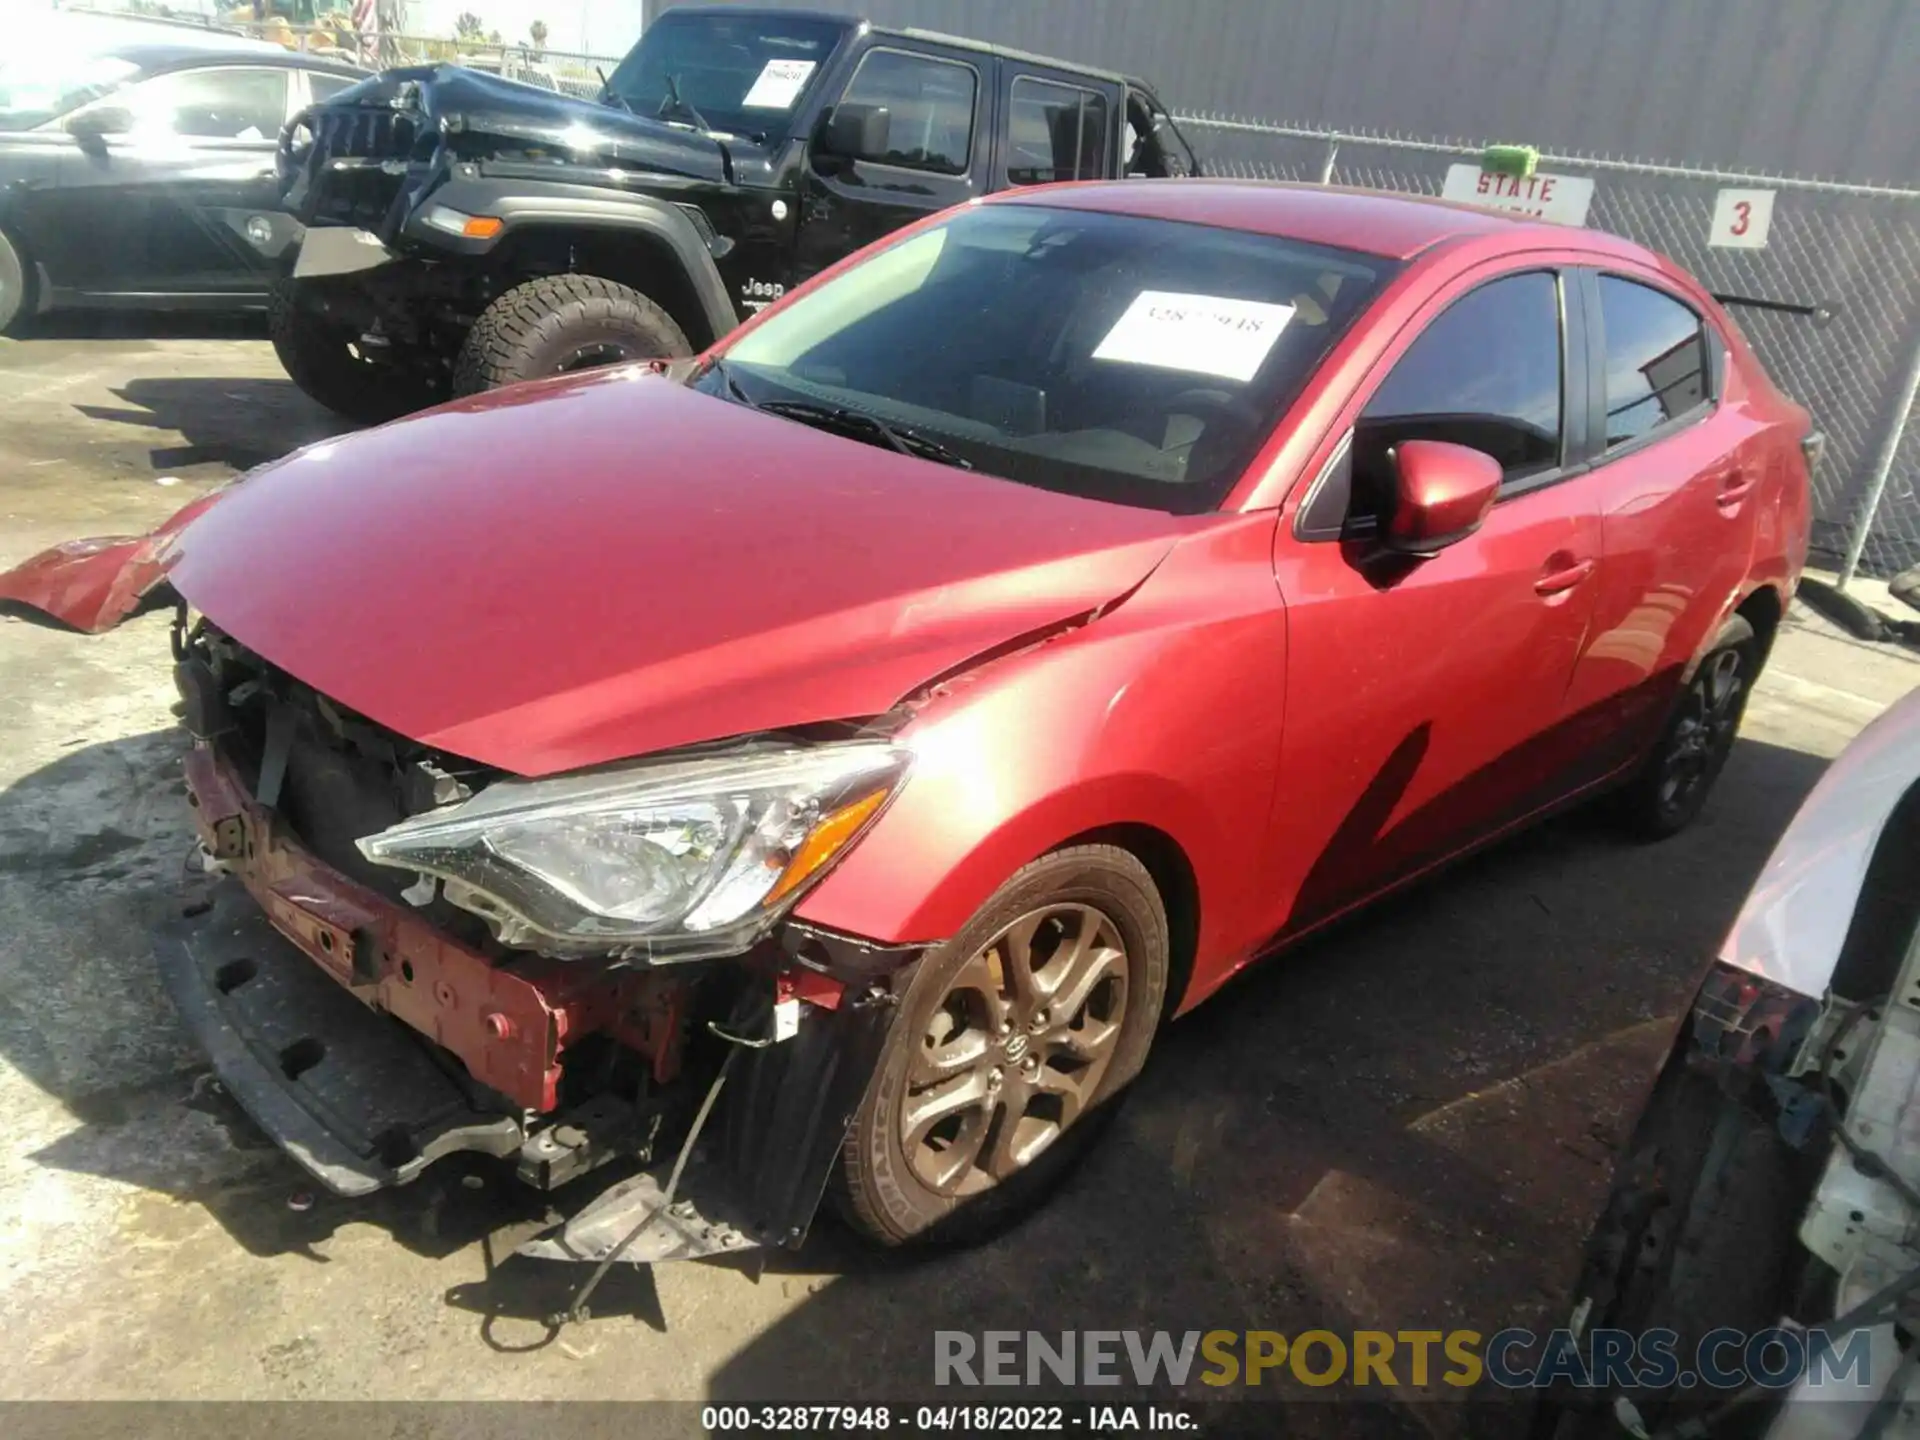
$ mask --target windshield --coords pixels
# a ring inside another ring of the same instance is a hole
[[[1377,257],[1203,225],[1004,202],[962,210],[945,222],[897,243],[766,319],[725,351],[725,371],[700,376],[698,388],[759,404],[801,401],[858,411],[948,450],[980,470],[1039,487],[1182,514],[1214,509],[1350,321],[1368,305],[1395,267]]]
[[[0,131],[21,131],[39,126],[109,92],[138,72],[138,66],[125,59],[90,48],[68,45],[49,49],[28,46],[0,55]]]
[[[799,102],[846,30],[833,21],[761,14],[733,16],[717,11],[670,12],[654,22],[609,79],[603,100],[623,104],[637,114],[688,124],[703,122],[717,132],[775,146],[787,138]]]

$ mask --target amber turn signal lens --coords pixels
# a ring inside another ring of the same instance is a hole
[[[461,231],[468,238],[490,239],[497,235],[504,227],[504,223],[499,217],[483,216],[473,216],[466,219]]]
[[[876,812],[887,797],[888,791],[878,790],[826,816],[801,845],[762,903],[770,905],[796,888],[841,850]]]

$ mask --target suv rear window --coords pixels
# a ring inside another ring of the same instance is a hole
[[[1276,237],[1168,220],[1002,202],[953,212],[950,219],[902,239],[764,320],[725,352],[725,371],[695,380],[708,393],[728,395],[731,380],[749,402],[793,401],[864,413],[943,445],[982,471],[1038,487],[1185,514],[1215,508],[1349,323],[1369,305],[1395,267],[1378,257]]]

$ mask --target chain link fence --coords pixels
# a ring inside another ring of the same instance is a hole
[[[1885,576],[1920,564],[1920,417],[1909,423],[1920,378],[1920,190],[1655,164],[1601,156],[1541,154],[1541,170],[1586,176],[1596,182],[1587,224],[1630,238],[1672,257],[1715,291],[1831,307],[1831,322],[1740,307],[1734,315],[1777,383],[1810,410],[1828,442],[1815,479],[1815,554],[1849,580],[1856,569]],[[1205,114],[1178,116],[1210,174],[1329,183],[1438,196],[1451,164],[1477,161],[1483,146],[1304,128]],[[1723,186],[1777,191],[1765,249],[1729,249],[1708,244],[1717,194]]]

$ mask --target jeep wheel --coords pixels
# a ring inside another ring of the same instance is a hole
[[[516,382],[634,360],[683,357],[693,352],[685,335],[665,311],[634,289],[598,277],[568,273],[529,281],[500,296],[480,315],[461,348],[454,374],[454,393],[466,396]]]
[[[956,937],[917,962],[872,1083],[844,1143],[836,1193],[842,1208],[859,1228],[881,1243],[977,1240],[1012,1222],[1052,1192],[1096,1137],[1122,1091],[1140,1070],[1159,1022],[1168,977],[1169,929],[1160,896],[1148,872],[1132,854],[1110,845],[1086,845],[1055,852],[1023,868],[988,900]]]
[[[325,407],[359,424],[378,424],[435,404],[446,397],[433,380],[392,365],[371,362],[359,356],[349,330],[298,304],[297,282],[277,280],[269,294],[269,335],[281,363],[298,388]]]

